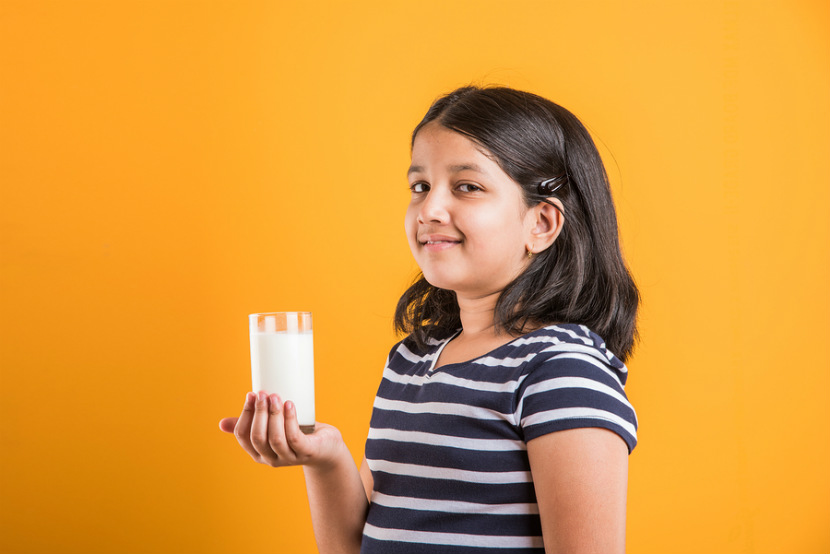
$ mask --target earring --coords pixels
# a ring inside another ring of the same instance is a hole
[[[530,259],[533,257],[533,253],[531,249],[531,248],[526,247],[527,254],[527,258]]]

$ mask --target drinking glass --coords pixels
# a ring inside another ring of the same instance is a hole
[[[251,350],[252,384],[254,392],[264,391],[278,394],[283,401],[291,400],[295,405],[300,427],[304,433],[312,433],[315,427],[315,408],[312,313],[308,312],[269,312],[249,314],[249,323]]]

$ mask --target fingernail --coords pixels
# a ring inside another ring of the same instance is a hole
[[[266,393],[264,391],[260,391],[258,397],[259,400],[261,401],[265,401],[267,397]]]

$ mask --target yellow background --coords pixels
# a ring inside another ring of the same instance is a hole
[[[396,339],[390,325],[394,304],[415,272],[403,233],[409,134],[435,96],[468,82],[505,84],[543,94],[575,112],[592,130],[606,159],[616,195],[626,256],[643,292],[642,342],[630,365],[629,393],[641,420],[640,445],[631,457],[628,544],[631,553],[830,553],[830,295],[830,4],[825,1],[493,1],[421,0],[414,2],[0,1],[0,355],[0,553],[313,553],[314,549],[301,471],[255,465],[216,424],[221,417],[238,413],[250,384],[247,313],[274,310],[310,310],[314,312],[319,420],[338,425],[358,460],[386,352]]]

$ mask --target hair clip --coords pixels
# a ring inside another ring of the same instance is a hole
[[[564,185],[569,182],[567,173],[556,177],[544,180],[538,184],[537,189],[539,194],[546,197],[551,196]]]

